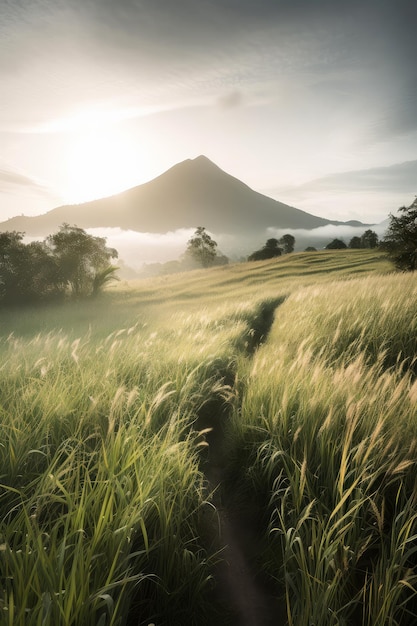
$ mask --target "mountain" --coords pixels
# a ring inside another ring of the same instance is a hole
[[[0,223],[0,231],[17,230],[33,236],[45,236],[54,232],[65,222],[84,228],[117,227],[126,230],[154,233],[164,233],[184,228],[194,228],[202,224],[212,233],[251,235],[264,232],[269,227],[279,229],[312,229],[331,224],[337,225],[346,223],[321,218],[287,205],[254,191],[241,181],[226,173],[204,156],[180,162],[153,180],[113,196],[76,205],[67,205],[56,208],[45,214],[33,217],[18,216]]]

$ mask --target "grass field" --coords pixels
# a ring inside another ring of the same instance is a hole
[[[217,411],[227,451],[226,485],[237,502],[256,509],[258,535],[263,547],[256,565],[282,602],[288,626],[415,625],[417,618],[417,490],[416,479],[417,393],[417,276],[395,273],[378,251],[348,250],[293,254],[266,262],[248,263],[116,285],[98,299],[53,307],[0,312],[0,623],[9,626],[192,624],[228,623],[213,616],[214,565],[223,557],[211,535],[215,500],[203,472],[207,445],[201,417]]]

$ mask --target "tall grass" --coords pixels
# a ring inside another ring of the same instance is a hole
[[[205,443],[196,423],[204,406],[222,400],[234,378],[236,355],[249,347],[251,321],[259,317],[262,306],[256,301],[236,307],[228,305],[192,313],[174,312],[163,320],[149,314],[127,328],[119,328],[104,337],[93,328],[74,338],[76,326],[69,335],[62,330],[40,333],[28,338],[11,333],[1,341],[0,508],[0,609],[5,624],[71,625],[144,623],[169,617],[175,623],[204,623],[204,593],[212,587],[211,568],[217,558],[215,545],[204,545],[201,536],[207,534],[205,509],[213,507],[200,464],[199,449]]]
[[[235,412],[229,435],[236,474],[243,465],[248,488],[260,495],[265,511],[265,528],[269,536],[264,566],[282,588],[287,607],[288,623],[295,626],[315,624],[414,624],[417,617],[416,591],[417,575],[417,484],[415,480],[417,440],[416,410],[417,406],[416,385],[413,376],[413,356],[416,352],[415,321],[417,317],[415,277],[396,276],[331,285],[331,289],[311,288],[293,294],[279,310],[268,341],[257,353],[251,365],[246,362],[241,367],[243,401]]]
[[[392,276],[369,277],[365,279],[351,279],[345,282],[330,283],[324,290],[321,286],[313,286],[295,293],[282,309],[273,330],[272,337],[276,344],[296,352],[301,341],[306,342],[306,347],[323,356],[328,361],[354,359],[363,352],[368,363],[381,362],[385,368],[395,366],[402,360],[404,366],[414,369],[416,364],[417,346],[417,286],[414,274],[397,274]]]
[[[345,255],[325,254],[299,255],[272,262],[239,265],[128,286],[121,285],[96,302],[41,310],[2,312],[0,330],[0,623],[10,626],[123,625],[158,623],[203,624],[210,614],[205,594],[212,588],[212,563],[221,556],[206,538],[213,504],[203,473],[200,452],[205,447],[205,434],[199,432],[201,414],[218,410],[217,419],[227,419],[221,403],[235,403],[229,430],[230,463],[239,482],[259,494],[268,542],[263,566],[275,580],[285,599],[289,624],[412,624],[415,611],[416,488],[414,479],[417,393],[415,374],[415,279],[376,276],[368,280],[350,280],[348,274],[389,269],[378,253],[348,251]]]

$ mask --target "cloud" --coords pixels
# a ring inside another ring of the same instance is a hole
[[[139,232],[130,230],[123,230],[119,228],[102,228],[98,229],[87,229],[89,233],[95,236],[105,237],[107,241],[107,245],[118,250],[120,258],[129,266],[137,270],[141,268],[144,263],[166,262],[167,261],[178,259],[185,250],[187,242],[193,233],[195,229],[181,229],[163,234]]]
[[[382,0],[377,5],[371,0],[351,1],[348,8],[327,0],[262,1],[244,0],[212,0],[208,3],[185,0],[170,3],[159,0],[87,0],[39,0],[29,3],[17,0],[0,6],[0,65],[11,82],[8,86],[9,100],[19,103],[26,100],[25,93],[31,93],[31,107],[38,120],[44,110],[59,120],[76,100],[82,105],[116,96],[130,100],[117,108],[142,110],[175,99],[192,99],[198,93],[210,97],[227,92],[219,98],[220,107],[236,107],[242,103],[242,84],[250,86],[265,85],[274,91],[285,76],[297,76],[303,83],[314,75],[321,78],[336,70],[342,85],[345,71],[353,67],[372,76],[371,57],[378,56],[380,68],[386,66],[387,57],[404,78],[405,85],[411,72],[414,76],[415,40],[412,24],[399,17],[404,7],[411,7],[411,0],[397,0],[396,9],[387,10],[391,2]],[[379,104],[380,134],[385,126],[394,126],[394,116],[408,125],[413,123],[412,98],[391,112]],[[25,116],[21,104],[16,108],[12,103],[9,123]],[[408,55],[396,52],[406,43]],[[334,106],[340,105],[346,96],[341,94]],[[381,71],[381,82],[386,79]],[[350,89],[349,101],[354,95]]]
[[[351,219],[357,219],[363,222],[376,223],[385,219],[389,213],[404,205],[409,206],[416,192],[417,170],[417,159],[384,167],[378,167],[360,170],[340,172],[306,182],[300,185],[284,186],[262,190],[265,194],[319,216],[344,221]]]
[[[220,108],[225,109],[232,109],[241,106],[244,102],[243,92],[235,90],[226,95],[219,98],[218,101]]]
[[[383,167],[378,167],[362,170],[350,171],[332,174],[306,183],[298,188],[300,190],[304,188],[309,191],[317,190],[320,191],[334,190],[355,191],[398,191],[410,193],[416,190],[417,172],[417,160]]]
[[[49,197],[53,195],[52,191],[46,186],[32,178],[15,171],[4,169],[0,169],[0,193],[12,193],[19,187],[31,192],[37,193]]]
[[[186,248],[187,242],[194,233],[194,229],[182,229],[162,234],[140,232],[115,228],[102,228],[98,229],[88,229],[89,233],[95,236],[106,237],[107,245],[116,249],[122,262],[135,270],[140,270],[144,264],[165,262],[180,259]],[[323,249],[333,238],[341,238],[347,245],[353,236],[361,236],[368,227],[364,226],[357,227],[346,225],[335,226],[328,225],[313,230],[297,229],[281,229],[269,228],[265,230],[264,238],[258,236],[238,236],[224,235],[220,233],[210,233],[218,243],[218,250],[233,260],[244,258],[256,249],[263,245],[268,238],[273,237],[279,238],[286,233],[292,233],[296,240],[296,250],[299,251],[310,245]],[[386,230],[386,224],[378,224],[371,227],[381,238]]]

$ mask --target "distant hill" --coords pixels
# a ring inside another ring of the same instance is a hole
[[[254,191],[241,181],[226,173],[204,156],[179,163],[151,181],[113,196],[76,205],[67,205],[56,208],[45,214],[33,217],[19,216],[0,223],[0,231],[17,230],[33,236],[45,236],[55,231],[65,222],[84,228],[118,227],[122,229],[153,233],[164,233],[184,228],[193,228],[201,224],[214,233],[252,235],[265,232],[266,228],[312,229],[331,224],[336,225],[344,224],[361,226],[360,222],[343,222],[324,219],[287,205]]]

